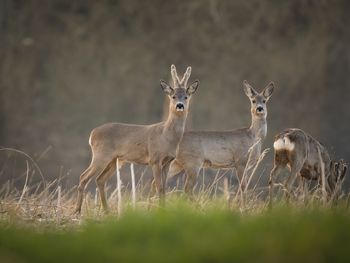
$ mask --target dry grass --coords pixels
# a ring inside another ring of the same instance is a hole
[[[25,180],[23,187],[19,189],[13,186],[13,182],[8,182],[0,188],[0,220],[3,222],[21,224],[45,224],[57,226],[78,225],[84,220],[89,219],[98,220],[103,219],[105,215],[100,204],[99,195],[97,187],[95,193],[87,192],[84,201],[82,209],[82,215],[78,216],[74,214],[76,187],[69,189],[63,187],[60,179],[49,182],[43,181],[31,185],[31,178],[39,168],[33,159],[26,155],[28,159],[26,163]],[[201,213],[211,209],[222,209],[238,211],[242,214],[256,214],[267,210],[269,202],[267,193],[269,188],[260,186],[262,174],[256,175],[257,169],[270,149],[264,150],[256,162],[251,161],[255,144],[249,152],[249,157],[242,181],[246,179],[247,185],[242,191],[240,185],[229,185],[227,177],[230,170],[222,172],[218,170],[212,183],[207,185],[203,182],[198,182],[195,200],[191,203],[178,186],[167,190],[167,208],[175,207],[180,203],[185,202],[187,206]],[[150,210],[159,208],[158,197],[147,198],[149,183],[143,184],[143,174],[140,180],[136,182],[135,192],[129,191],[128,185],[121,185],[121,190],[118,194],[118,187],[108,186],[107,190],[111,216],[121,216],[125,210],[135,209],[142,210]],[[328,201],[324,199],[324,193],[321,187],[308,185],[309,190],[303,191],[295,186],[289,194],[291,198],[288,202],[289,206],[308,208],[319,206],[329,207],[337,203],[342,203],[348,207],[350,194],[339,191],[342,181],[337,186],[338,192],[337,196],[332,196]],[[274,203],[281,205],[285,204],[283,184],[276,184],[274,196]],[[134,174],[133,167],[130,174]]]

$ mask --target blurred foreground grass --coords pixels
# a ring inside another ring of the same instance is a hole
[[[114,217],[97,220],[83,220],[81,225],[63,228],[21,225],[1,222],[0,231],[0,262],[139,262],[246,262],[349,262],[350,236],[350,214],[347,208],[315,208],[309,209],[293,207],[277,207],[272,210],[254,214],[242,214],[235,210],[231,211],[221,207],[208,209],[204,212],[186,205],[179,205],[162,209],[126,211],[119,220]]]

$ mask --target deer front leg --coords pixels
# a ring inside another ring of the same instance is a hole
[[[162,178],[162,172],[161,165],[157,164],[154,164],[152,167],[153,174],[155,187],[157,192],[159,196],[160,205],[164,205],[165,201],[165,189]]]

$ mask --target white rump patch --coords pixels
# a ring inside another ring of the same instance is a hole
[[[274,142],[273,146],[275,150],[279,150],[284,149],[284,139],[282,138],[280,138]]]
[[[287,137],[284,138],[285,144],[285,149],[290,150],[288,151],[293,151],[295,146],[295,145],[292,141],[291,143],[290,139]]]
[[[275,150],[284,150],[293,151],[295,146],[296,145],[292,142],[290,140],[288,137],[282,137],[284,138],[280,138],[274,142],[274,146],[273,144]]]

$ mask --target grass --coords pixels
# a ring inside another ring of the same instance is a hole
[[[8,191],[8,195],[0,200],[0,262],[177,262],[282,262],[345,262],[349,262],[348,249],[350,245],[350,212],[345,194],[335,207],[323,204],[322,198],[314,193],[306,205],[301,199],[294,199],[288,204],[281,200],[277,201],[272,210],[267,209],[267,200],[257,195],[258,189],[244,193],[246,202],[242,204],[238,197],[229,207],[224,195],[218,190],[219,186],[209,186],[210,190],[203,190],[196,194],[196,202],[191,202],[176,191],[170,191],[167,196],[167,205],[163,208],[157,206],[158,200],[151,200],[152,207],[141,195],[141,185],[138,189],[138,199],[134,210],[130,193],[124,189],[122,214],[117,215],[117,202],[114,190],[110,196],[109,201],[112,211],[110,215],[105,215],[101,210],[97,195],[87,194],[83,208],[83,214],[80,218],[72,214],[75,198],[71,191],[65,191],[51,182],[43,191]],[[213,196],[210,191],[218,194]]]
[[[333,210],[320,208],[307,210],[297,208],[291,209],[284,207],[276,208],[270,212],[255,214],[243,215],[236,211],[212,208],[203,213],[179,202],[179,204],[166,209],[155,209],[150,212],[142,210],[132,211],[126,211],[120,219],[106,218],[102,221],[94,221],[88,220],[78,227],[62,228],[43,226],[33,227],[3,224],[0,230],[0,262],[7,262],[169,262],[234,262],[238,261],[251,262],[349,262],[348,250],[350,246],[350,215],[348,210],[340,208]]]
[[[256,171],[256,166],[248,166],[246,173],[248,185],[244,191],[240,191],[238,186],[229,187],[223,173],[218,172],[210,185],[198,185],[194,203],[189,201],[177,188],[168,191],[166,207],[158,207],[158,199],[148,200],[146,186],[138,182],[136,188],[136,204],[134,204],[132,195],[126,186],[122,189],[122,203],[118,203],[118,192],[110,188],[108,201],[112,212],[106,216],[101,210],[98,194],[87,193],[80,218],[73,213],[76,189],[63,189],[59,180],[52,182],[31,183],[32,169],[27,161],[26,179],[22,189],[17,189],[10,183],[4,184],[0,189],[0,262],[183,262],[234,262],[238,261],[251,262],[349,262],[348,249],[350,245],[350,223],[349,194],[340,193],[336,203],[324,201],[322,190],[315,188],[303,197],[298,189],[294,189],[288,204],[283,197],[283,188],[276,187],[273,210],[268,210],[267,188],[259,188],[257,180],[254,186],[252,178]],[[122,209],[118,215],[118,207]],[[264,158],[264,152],[259,162]]]

